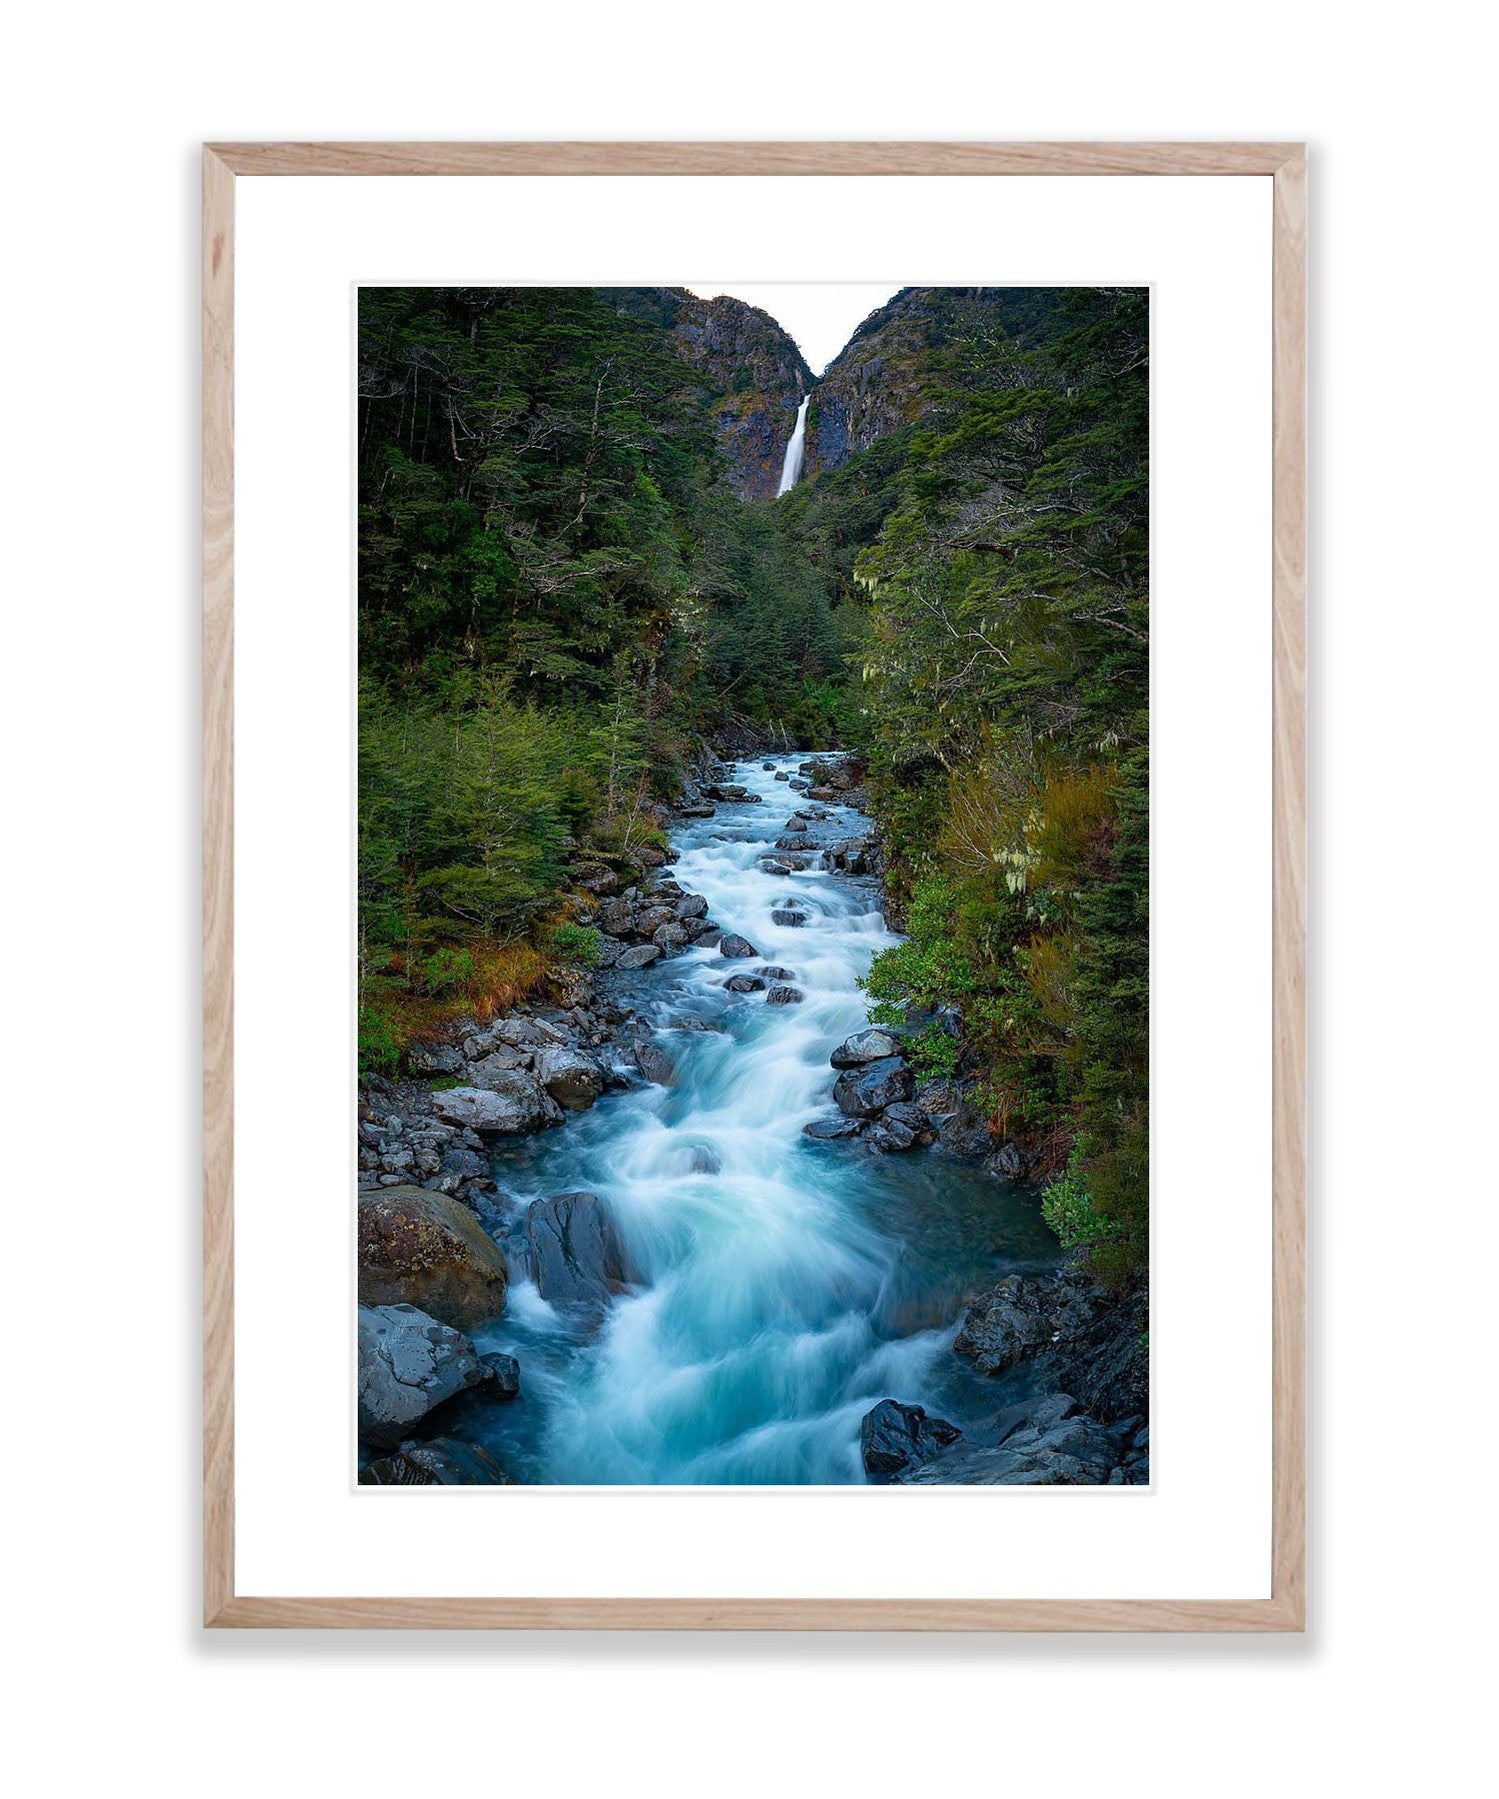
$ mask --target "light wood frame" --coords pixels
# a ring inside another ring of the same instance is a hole
[[[203,198],[204,1620],[211,1627],[1293,1632],[1305,1629],[1306,147],[1299,143],[230,143],[204,146]],[[881,175],[1273,177],[1273,1343],[1272,1595],[1265,1600],[796,1599],[254,1597],[235,1592],[233,1467],[233,305],[235,180],[239,176]]]

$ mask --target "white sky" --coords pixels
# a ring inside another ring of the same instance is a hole
[[[813,372],[820,375],[846,344],[862,320],[897,293],[900,288],[854,283],[722,284],[703,283],[690,285],[688,291],[705,299],[727,294],[769,312],[797,343]]]

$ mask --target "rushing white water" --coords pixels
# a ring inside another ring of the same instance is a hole
[[[810,399],[809,395],[803,397],[799,406],[793,433],[788,443],[784,456],[783,469],[777,496],[783,495],[795,486],[800,476],[804,455],[806,417]]]
[[[814,1142],[802,1126],[830,1109],[832,1047],[867,1021],[859,980],[877,951],[895,941],[877,908],[875,885],[813,869],[786,877],[764,873],[758,862],[803,798],[755,762],[734,775],[764,803],[729,806],[678,831],[677,881],[708,898],[712,919],[752,940],[761,959],[733,960],[700,948],[637,976],[631,1000],[653,1019],[677,1063],[676,1083],[608,1098],[564,1127],[503,1152],[494,1165],[501,1189],[521,1202],[576,1188],[600,1193],[612,1209],[643,1281],[591,1335],[517,1279],[505,1319],[479,1343],[520,1357],[523,1400],[495,1411],[492,1442],[518,1479],[572,1483],[841,1483],[863,1481],[857,1433],[862,1414],[886,1396],[953,1410],[967,1366],[950,1353],[961,1289],[1008,1266],[1035,1265],[1054,1249],[1030,1197],[1017,1197],[938,1151],[881,1158],[856,1141]],[[803,1003],[770,1007],[763,993],[729,994],[726,981],[769,964],[790,970]],[[775,925],[771,913],[793,900],[808,917],[804,926]],[[685,1016],[710,1024],[708,1031],[670,1028]]]

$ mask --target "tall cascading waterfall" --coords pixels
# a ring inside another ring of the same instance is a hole
[[[803,461],[806,419],[810,396],[802,397],[798,410],[794,430],[785,452],[782,474],[777,496],[783,495],[796,485],[800,475]]]

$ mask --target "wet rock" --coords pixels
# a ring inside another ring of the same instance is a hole
[[[1028,1164],[1026,1156],[1014,1142],[1008,1141],[987,1158],[984,1164],[985,1171],[1001,1179],[1013,1181],[1024,1179]]]
[[[759,958],[760,952],[744,936],[730,932],[722,935],[718,944],[720,954],[730,959]]]
[[[454,1146],[443,1153],[440,1164],[441,1171],[462,1180],[474,1180],[493,1187],[487,1160],[477,1152],[461,1146]]]
[[[785,771],[777,771],[774,776],[774,779],[779,782],[788,782],[790,778],[789,774]]]
[[[794,986],[786,984],[774,984],[767,993],[766,1004],[776,1006],[791,1005],[801,1003],[805,997],[802,991]]]
[[[988,1425],[976,1427],[962,1443],[954,1445],[899,1477],[915,1484],[1034,1485],[1109,1485],[1116,1469],[1123,1467],[1127,1451],[1116,1433],[1080,1411],[1070,1395],[1056,1393],[1041,1401],[1015,1407]],[[1117,1484],[1128,1484],[1130,1477],[1127,1469]]]
[[[479,1359],[483,1367],[488,1370],[488,1378],[482,1381],[478,1390],[487,1397],[507,1402],[518,1397],[520,1390],[520,1373],[518,1360],[511,1355],[495,1352],[480,1353]]]
[[[654,933],[652,940],[668,957],[678,954],[692,939],[692,934],[682,923],[674,921],[659,927]]]
[[[358,1307],[358,1413],[360,1441],[379,1447],[393,1447],[411,1434],[412,1428],[436,1406],[484,1380],[484,1371],[467,1337],[410,1304]]]
[[[359,1484],[378,1485],[491,1485],[516,1484],[491,1454],[480,1446],[441,1436],[428,1443],[407,1443],[395,1454],[369,1463],[359,1474]]]
[[[716,946],[721,942],[723,934],[718,926],[710,926],[699,935],[696,939],[698,947],[709,948]]]
[[[936,1129],[921,1107],[913,1102],[897,1102],[888,1106],[868,1134],[869,1144],[882,1153],[900,1152],[927,1146],[938,1138]]]
[[[900,1056],[903,1046],[901,1041],[888,1031],[872,1027],[850,1035],[832,1053],[829,1059],[833,1068],[842,1070],[855,1068],[876,1061]]]
[[[433,1108],[444,1121],[468,1127],[484,1135],[525,1135],[562,1122],[561,1110],[531,1074],[518,1070],[499,1069],[487,1073],[473,1085],[433,1094]]]
[[[767,964],[760,967],[755,972],[766,979],[774,981],[791,981],[795,979],[794,971],[780,966]]]
[[[792,815],[784,827],[787,834],[804,834],[808,828],[807,820],[798,812]]]
[[[808,915],[804,912],[791,908],[781,907],[772,911],[771,920],[774,925],[785,928],[795,928],[806,925]]]
[[[675,1061],[668,1051],[653,1039],[644,1039],[634,1045],[633,1054],[636,1065],[643,1077],[648,1081],[659,1085],[670,1086],[675,1084],[676,1074]]]
[[[624,972],[647,967],[662,957],[662,949],[653,942],[632,947],[624,951],[617,960],[616,967]]]
[[[962,1437],[962,1430],[947,1421],[927,1416],[924,1408],[884,1399],[861,1420],[860,1443],[863,1465],[871,1480],[882,1483],[917,1467]]]
[[[563,1045],[553,1045],[539,1053],[536,1065],[536,1077],[549,1096],[567,1111],[586,1110],[594,1104],[604,1090],[605,1078],[604,1071],[596,1059],[584,1051]]]
[[[913,1098],[915,1079],[904,1063],[897,1058],[886,1058],[871,1062],[858,1069],[850,1069],[840,1075],[834,1086],[833,1096],[840,1109],[849,1117],[874,1118],[889,1105]]]
[[[776,839],[774,846],[775,850],[789,852],[803,850],[806,846],[806,840],[799,836],[787,834]]]
[[[684,920],[705,916],[708,909],[708,901],[704,895],[690,893],[685,895],[675,904],[674,911],[677,920]]]
[[[1055,1276],[1007,1276],[968,1309],[953,1346],[956,1352],[971,1357],[981,1374],[999,1375],[1022,1359],[1071,1341],[1087,1329],[1103,1306],[1102,1296],[1080,1276],[1071,1273]]]
[[[411,1305],[451,1328],[468,1329],[504,1312],[509,1273],[502,1251],[467,1208],[449,1194],[403,1185],[361,1195],[358,1203],[357,1248],[359,1302],[365,1306]]]
[[[858,1136],[865,1127],[859,1118],[840,1115],[814,1120],[804,1126],[804,1134],[815,1140],[831,1140]]]
[[[576,1192],[533,1202],[527,1213],[525,1227],[538,1291],[550,1304],[601,1312],[611,1297],[627,1289],[632,1272],[613,1218],[602,1200],[592,1193]]]
[[[760,860],[759,866],[762,872],[774,876],[789,876],[793,871],[792,864],[776,858],[766,857]]]
[[[766,981],[757,974],[740,974],[731,977],[724,983],[726,991],[743,994],[761,991],[766,988]]]

